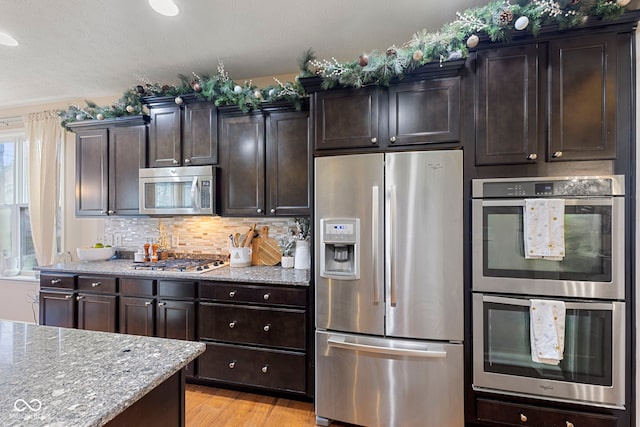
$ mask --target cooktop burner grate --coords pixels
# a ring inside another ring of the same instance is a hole
[[[150,262],[134,263],[132,268],[138,270],[149,270],[166,271],[187,272],[202,273],[228,265],[228,261],[219,259],[212,259],[208,258],[204,259],[196,258],[169,258],[171,259],[160,260],[156,262]]]

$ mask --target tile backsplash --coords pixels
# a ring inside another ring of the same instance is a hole
[[[149,217],[111,218],[105,219],[105,229],[104,242],[128,251],[134,251],[141,250],[145,242],[158,242],[160,235],[160,230],[164,227],[167,244],[171,252],[195,254],[227,254],[229,250],[229,235],[236,233],[246,233],[253,224],[257,224],[256,230],[260,231],[263,226],[269,227],[269,237],[277,239],[288,234],[291,229],[295,229],[294,218],[240,218],[197,216],[178,216],[174,217]]]

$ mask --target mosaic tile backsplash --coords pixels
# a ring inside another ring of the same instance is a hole
[[[294,218],[239,218],[196,216],[177,216],[175,217],[157,217],[111,218],[105,219],[105,231],[104,242],[128,251],[137,251],[142,249],[145,242],[153,243],[160,240],[160,230],[164,229],[168,248],[170,252],[190,254],[229,254],[229,235],[236,233],[246,233],[254,223],[258,232],[264,226],[269,227],[269,237],[275,239],[286,236],[295,228]]]

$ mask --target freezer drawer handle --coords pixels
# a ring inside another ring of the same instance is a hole
[[[393,355],[421,357],[428,358],[447,358],[447,351],[420,350],[401,348],[383,347],[371,345],[347,342],[345,337],[330,336],[328,340],[329,346],[351,350],[362,351],[373,353],[389,354]]]

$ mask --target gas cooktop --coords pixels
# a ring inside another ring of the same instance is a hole
[[[138,270],[149,270],[168,271],[185,272],[202,273],[226,266],[228,265],[228,261],[219,259],[199,258],[169,258],[171,259],[160,260],[156,262],[148,262],[134,263],[132,268]]]

